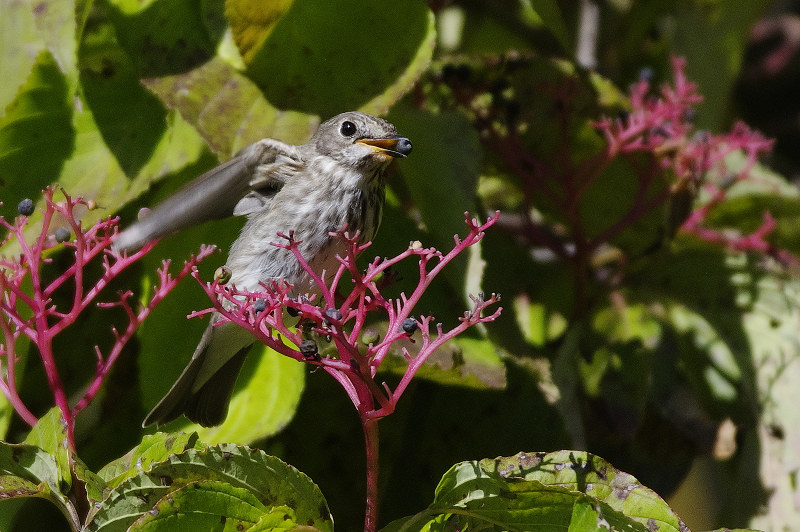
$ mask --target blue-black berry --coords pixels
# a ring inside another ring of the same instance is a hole
[[[299,349],[302,355],[307,359],[314,358],[318,356],[318,348],[316,342],[312,340],[305,340],[300,344]]]
[[[413,318],[406,318],[403,322],[401,327],[404,332],[410,335],[416,331],[418,327],[417,321]]]
[[[337,321],[339,321],[343,318],[341,312],[334,308],[328,308],[330,309],[326,309],[325,314],[327,317]]]
[[[257,299],[253,305],[253,309],[256,313],[260,313],[266,309],[266,301],[263,299]]]
[[[17,209],[19,214],[25,216],[30,216],[34,211],[34,203],[30,198],[26,198],[18,203]]]
[[[70,239],[71,234],[70,230],[63,226],[56,229],[54,235],[57,242],[62,243]]]

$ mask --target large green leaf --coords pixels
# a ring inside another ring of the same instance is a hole
[[[264,137],[278,138],[286,142],[298,144],[307,141],[319,122],[319,118],[311,114],[280,111],[267,100],[256,85],[225,61],[217,57],[199,67],[184,73],[143,80],[144,84],[169,107],[178,111],[187,122],[193,125],[214,152],[222,158],[228,158],[241,148]]]
[[[44,187],[57,179],[65,162],[75,148],[76,134],[72,121],[73,107],[66,77],[53,57],[49,52],[41,52],[37,58],[25,84],[21,86],[15,98],[5,109],[5,113],[0,120],[0,196],[5,202],[0,208],[0,215],[11,220],[16,214],[16,204],[23,198],[37,198]]]
[[[732,88],[744,56],[747,37],[752,25],[766,10],[769,4],[761,2],[742,3],[721,1],[714,2],[694,1],[680,3],[674,15],[674,53],[687,58],[687,73],[690,79],[697,81],[704,99],[698,108],[697,122],[699,127],[717,130],[728,120]]]
[[[445,474],[437,487],[434,502],[425,510],[415,516],[393,522],[383,531],[444,530],[454,526],[460,529],[525,530],[588,530],[582,525],[606,523],[604,529],[634,531],[680,531],[686,529],[678,517],[656,493],[642,485],[631,475],[617,470],[604,460],[588,453],[576,451],[560,451],[552,453],[521,453],[511,457],[458,463]]]
[[[234,39],[244,62],[250,62],[255,54],[260,48],[279,20],[290,8],[295,0],[277,0],[266,4],[257,0],[226,0],[225,5],[225,14],[232,32]]]
[[[411,88],[431,59],[435,33],[433,15],[424,3],[417,0],[399,3],[378,4],[349,0],[334,3],[318,0],[296,0],[271,31],[261,47],[247,63],[247,73],[262,89],[270,103],[281,109],[292,109],[326,117],[347,110],[358,109],[381,114]]]
[[[271,522],[278,516],[322,530],[332,530],[332,519],[324,498],[319,490],[307,476],[281,461],[260,451],[228,444],[199,449],[191,448],[179,454],[172,454],[163,461],[151,463],[149,468],[124,481],[109,493],[102,506],[88,524],[87,530],[98,531],[123,530],[131,526],[147,529],[174,530],[177,525],[187,526],[191,529],[214,529],[208,525],[235,521],[252,526],[259,522]]]
[[[152,464],[163,461],[173,454],[179,454],[189,449],[203,449],[207,447],[203,442],[199,441],[196,433],[169,433],[160,432],[144,436],[141,443],[123,456],[105,465],[97,474],[111,487],[116,487],[124,481],[137,475],[150,468]]]
[[[229,441],[246,443],[256,441],[274,435],[285,427],[294,416],[304,389],[305,379],[305,365],[262,346],[255,346],[244,369],[240,378],[243,382],[238,386],[232,399],[227,417],[223,423],[216,427],[203,428],[196,425],[188,425],[182,430],[196,430],[203,440],[212,443]]]
[[[24,83],[39,54],[45,51],[53,58],[66,78],[67,91],[71,94],[77,84],[76,51],[75,36],[78,30],[76,26],[76,6],[74,1],[46,0],[35,3],[8,0],[0,3],[3,15],[0,20],[0,77],[3,81],[0,85],[0,108],[4,108],[12,99],[20,86]]]
[[[108,0],[108,6],[103,13],[114,26],[120,46],[126,50],[141,77],[157,76],[186,71],[206,61],[215,55],[216,48],[225,31],[222,1],[173,0],[167,1],[132,2],[128,0]]]

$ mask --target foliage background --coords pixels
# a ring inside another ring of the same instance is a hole
[[[1,1],[0,34],[0,214],[13,218],[15,203],[54,182],[100,206],[87,217],[119,213],[125,221],[254,140],[268,136],[299,144],[307,140],[320,120],[350,108],[387,116],[414,144],[414,154],[398,166],[374,255],[395,254],[413,240],[444,247],[462,227],[463,211],[537,212],[539,227],[568,242],[563,216],[509,168],[507,155],[488,136],[523,123],[523,150],[555,170],[573,167],[604,146],[590,124],[602,117],[626,111],[625,88],[645,74],[657,84],[671,80],[670,54],[687,57],[687,71],[705,97],[692,121],[699,130],[725,131],[740,115],[786,138],[759,106],[771,80],[757,78],[761,49],[746,48],[751,27],[771,6],[720,0],[612,1],[601,3],[595,76],[575,67],[582,3],[524,0],[437,2],[151,0]],[[480,289],[503,294],[507,311],[491,328],[442,352],[382,427],[383,522],[424,508],[441,474],[457,461],[537,450],[586,447],[665,496],[674,495],[678,511],[692,528],[747,526],[776,529],[797,519],[798,426],[796,389],[800,290],[796,270],[769,262],[762,254],[734,252],[680,233],[663,245],[665,212],[658,210],[608,244],[614,258],[594,257],[584,271],[532,244],[511,224],[487,233],[482,249],[429,295],[428,308],[442,320],[453,320],[466,306],[466,293]],[[362,437],[351,405],[333,383],[292,361],[265,353],[249,357],[228,421],[220,428],[199,430],[202,441],[253,443],[286,460],[318,482],[342,530],[358,528],[361,519]],[[138,421],[168,388],[192,352],[205,324],[184,315],[208,305],[200,288],[186,283],[156,311],[115,369],[99,402],[79,419],[78,447],[94,470],[131,448],[143,436]],[[797,189],[782,175],[759,165],[752,184],[735,189],[707,222],[744,233],[757,228],[766,209],[779,221],[772,244],[799,255]],[[145,299],[160,257],[183,258],[205,241],[227,249],[242,220],[209,223],[166,240],[122,283],[141,287]],[[624,214],[637,169],[620,164],[604,172],[583,204],[578,227],[594,231]],[[89,315],[60,345],[62,372],[72,390],[79,391],[93,371],[93,344],[112,341],[105,316]],[[0,530],[46,519],[47,506],[39,501],[0,502]],[[35,413],[44,413],[51,404],[42,371],[31,361],[20,386]],[[0,415],[3,440],[20,442],[27,430],[6,404]],[[790,179],[795,171],[787,149],[768,162]],[[203,264],[207,278],[224,259],[224,253]]]

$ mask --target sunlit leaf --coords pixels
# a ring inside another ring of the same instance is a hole
[[[307,476],[281,461],[260,451],[230,444],[189,450],[173,455],[162,461],[152,463],[148,469],[124,481],[109,493],[103,504],[90,521],[87,530],[116,530],[120,527],[141,526],[147,529],[173,529],[176,523],[207,528],[207,523],[234,522],[268,522],[276,516],[286,516],[306,526],[313,526],[320,530],[332,530],[332,519],[325,500],[317,487]]]

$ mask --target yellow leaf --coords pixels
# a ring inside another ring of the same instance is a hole
[[[231,28],[233,36],[244,62],[248,65],[253,56],[257,52],[276,24],[292,5],[293,0],[226,0],[225,7],[225,15]]]

